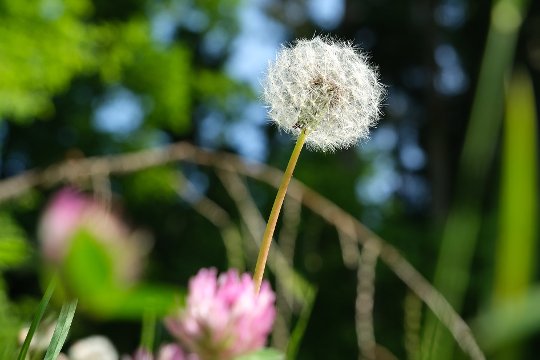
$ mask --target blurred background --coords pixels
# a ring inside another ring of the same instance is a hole
[[[540,78],[540,2],[521,0],[251,0],[120,0],[0,0],[0,176],[3,180],[60,162],[151,149],[185,141],[204,149],[235,153],[249,163],[262,162],[284,170],[295,140],[268,124],[260,84],[266,68],[281,46],[297,38],[328,34],[352,42],[369,54],[387,88],[382,119],[369,140],[333,155],[303,151],[294,177],[354,216],[393,246],[441,292],[470,325],[489,359],[534,359],[540,348],[540,290],[538,283],[538,178],[537,115]],[[253,269],[254,240],[272,204],[276,190],[258,179],[246,178],[192,161],[182,161],[111,176],[74,175],[40,180],[28,188],[0,187],[0,340],[5,347],[15,347],[19,327],[28,322],[42,293],[51,265],[39,246],[38,224],[53,194],[68,184],[109,207],[129,230],[142,232],[146,262],[138,262],[138,279],[154,297],[168,299],[173,288],[183,288],[200,267]],[[336,227],[321,220],[320,214],[292,200],[287,201],[276,239],[292,271],[282,276],[269,273],[279,294],[280,317],[271,343],[297,359],[353,359],[363,350],[356,304],[358,284],[358,251]],[[387,266],[375,263],[373,323],[378,358],[447,359],[464,357],[446,330]],[[120,352],[129,353],[138,345],[143,308],[136,305],[127,313],[108,308],[92,295],[74,284],[89,274],[63,279],[65,293],[74,292],[81,300],[69,341],[96,333],[110,337]],[[158,326],[158,341],[168,335]],[[287,288],[287,276],[295,277]]]

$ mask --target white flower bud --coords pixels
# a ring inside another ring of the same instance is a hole
[[[103,336],[95,335],[79,340],[70,347],[69,352],[69,358],[72,360],[92,360],[96,359],[105,360],[118,360],[119,357],[117,352],[110,340]]]
[[[375,125],[380,115],[379,106],[384,94],[384,87],[379,83],[377,71],[369,65],[365,56],[349,43],[338,42],[328,38],[316,37],[310,40],[298,40],[292,47],[284,47],[278,54],[275,62],[270,64],[264,84],[264,101],[269,105],[269,116],[274,123],[287,132],[297,135],[305,128],[307,134],[306,143],[308,147],[324,151],[331,151],[352,146],[360,140],[368,137],[370,127]]]

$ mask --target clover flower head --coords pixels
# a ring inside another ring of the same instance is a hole
[[[380,84],[377,71],[368,64],[366,56],[350,44],[318,36],[309,40],[305,39],[299,40],[292,46],[282,48],[274,62],[270,64],[266,78],[263,82],[263,99],[269,105],[269,118],[285,131],[297,135],[305,128],[307,134],[306,141],[307,146],[320,151],[334,151],[341,148],[347,148],[368,137],[370,127],[375,125],[380,115],[380,103],[384,94],[384,87]]]
[[[186,308],[177,315],[166,319],[166,324],[170,332],[181,341],[184,346],[198,355],[201,360],[213,359],[220,360],[229,360],[256,350],[264,346],[267,337],[271,329],[275,315],[274,301],[275,297],[267,282],[263,283],[259,293],[256,293],[254,283],[249,274],[239,275],[237,271],[231,270],[217,277],[217,269],[201,269],[195,277],[190,280]]]

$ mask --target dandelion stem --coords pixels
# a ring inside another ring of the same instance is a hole
[[[276,226],[280,211],[284,201],[288,186],[298,159],[306,138],[306,131],[304,128],[298,137],[297,141],[290,158],[275,199],[262,240],[253,278],[255,283],[256,292],[258,293],[260,289],[269,252],[274,231]]]

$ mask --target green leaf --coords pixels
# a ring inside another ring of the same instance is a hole
[[[301,341],[307,328],[308,323],[312,313],[313,307],[316,297],[317,291],[312,287],[308,288],[305,294],[305,303],[304,303],[298,320],[291,334],[287,348],[287,358],[292,359],[296,358]]]
[[[66,258],[63,270],[64,277],[68,282],[68,286],[82,302],[83,300],[94,299],[98,300],[114,286],[114,263],[104,244],[97,240],[92,233],[84,229],[81,229],[75,233],[71,242],[71,246]]]
[[[4,281],[0,276],[0,359],[12,359],[16,358],[19,346],[18,345],[18,335],[19,329],[21,329],[23,325],[23,320],[19,317],[19,313],[14,305],[9,301],[4,289],[5,287]]]
[[[54,291],[55,286],[57,281],[55,276],[53,276],[40,302],[38,307],[37,312],[34,317],[26,337],[19,353],[18,360],[25,360],[32,339],[35,333],[44,314],[50,300]]]
[[[503,136],[502,167],[498,240],[496,245],[493,302],[496,316],[492,320],[496,326],[483,327],[479,337],[490,339],[489,347],[501,347],[504,354],[501,358],[522,358],[520,337],[515,334],[522,334],[525,329],[534,325],[531,321],[536,317],[528,315],[520,317],[523,323],[521,326],[512,321],[518,318],[519,310],[526,303],[524,298],[527,294],[536,266],[535,250],[538,235],[537,230],[538,213],[537,198],[537,138],[535,100],[531,80],[527,72],[519,71],[514,74],[509,86]],[[517,328],[513,333],[514,343],[508,345],[508,331],[512,328]],[[502,348],[503,343],[497,344],[495,339],[505,340],[507,346]],[[489,324],[489,319],[483,322]],[[496,306],[503,304],[501,308]]]
[[[61,350],[69,332],[70,327],[76,310],[77,304],[77,300],[75,299],[62,307],[51,341],[46,352],[44,360],[56,360]]]
[[[514,0],[492,2],[492,12],[501,16],[493,16],[491,20],[469,121],[456,178],[456,192],[443,231],[433,284],[459,314],[461,312],[470,277],[471,264],[484,217],[482,215],[482,201],[487,194],[490,167],[495,157],[504,99],[504,77],[513,65],[515,48],[523,15],[527,9],[527,1]],[[448,360],[453,358],[454,341],[447,330],[432,313],[428,311],[423,332],[422,347],[422,359]]]
[[[21,265],[28,257],[30,253],[30,246],[29,246],[23,231],[7,213],[0,213],[0,271]]]
[[[123,296],[122,290],[115,277],[115,265],[112,257],[103,243],[97,240],[91,232],[81,229],[73,237],[70,248],[62,268],[62,279],[65,283],[63,284],[68,297],[75,297],[79,299],[80,304],[80,308],[96,315],[102,315],[109,314],[120,303]]]
[[[134,90],[145,95],[152,100],[152,106],[148,115],[150,122],[158,126],[163,127],[177,134],[182,133],[189,129],[191,119],[190,114],[191,108],[191,84],[192,70],[190,64],[190,52],[186,48],[175,45],[164,51],[149,45],[140,48],[132,65],[126,71],[125,82]]]
[[[177,187],[178,177],[175,170],[170,167],[157,167],[141,171],[131,176],[128,180],[130,194],[138,203],[145,203],[150,200],[163,201],[171,201],[176,200],[177,196],[174,189]]]
[[[107,308],[109,313],[105,315],[119,318],[134,319],[140,319],[145,313],[152,312],[157,316],[162,317],[170,313],[175,307],[182,307],[185,301],[185,293],[175,288],[150,284],[143,284],[131,289],[117,292],[114,297],[115,301],[113,305]]]
[[[18,266],[25,262],[28,257],[30,249],[26,241],[20,238],[0,237],[0,270],[11,268]]]
[[[497,244],[494,291],[494,302],[510,298],[519,297],[525,293],[530,283],[535,265],[535,251],[536,246],[538,213],[537,200],[537,152],[535,99],[530,77],[524,72],[516,72],[511,81],[508,94],[506,115],[504,123],[503,142],[503,152],[499,238]]]
[[[148,24],[138,19],[133,19],[123,24],[115,23],[106,23],[100,26],[91,28],[91,34],[96,46],[96,62],[98,65],[98,70],[104,82],[110,84],[117,84],[121,79],[126,68],[130,68],[135,60],[135,54],[148,45],[150,40],[148,35],[149,33]]]
[[[150,310],[160,317],[166,314],[177,304],[183,301],[184,297],[177,289],[165,286],[147,285],[128,286],[120,281],[116,275],[114,260],[104,244],[96,239],[91,232],[82,229],[75,234],[63,268],[63,278],[66,282],[66,286],[71,296],[79,298],[80,308],[100,317],[131,319],[139,319]]]
[[[255,352],[236,358],[236,360],[284,360],[285,358],[284,354],[275,349],[269,348],[265,348]]]
[[[54,110],[52,97],[68,87],[73,77],[89,69],[92,63],[91,47],[88,42],[88,26],[82,21],[83,9],[92,6],[89,0],[80,0],[79,11],[74,7],[65,7],[62,16],[53,21],[47,16],[55,16],[55,10],[40,2],[32,1],[33,5],[20,6],[13,1],[8,2],[0,15],[0,37],[2,41],[2,51],[0,55],[0,117],[7,116],[17,121],[33,121],[35,116],[52,114]],[[32,59],[32,61],[21,61],[21,59]],[[26,26],[30,22],[32,26]]]
[[[499,301],[483,311],[471,322],[473,330],[478,339],[480,344],[485,351],[489,353],[494,353],[504,347],[531,336],[538,333],[540,329],[540,294],[540,286],[536,285],[531,288],[522,297],[511,299],[506,299]]]

